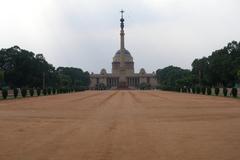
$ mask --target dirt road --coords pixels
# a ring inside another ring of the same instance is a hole
[[[89,91],[80,93],[44,97],[30,98],[18,100],[0,102],[0,160],[177,160],[240,160],[240,100],[210,96],[193,95],[177,93],[153,91],[106,91],[102,92]]]

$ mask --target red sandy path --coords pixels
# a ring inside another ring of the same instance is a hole
[[[154,91],[109,91],[99,92],[90,91],[80,93],[54,96],[31,98],[8,101],[0,101],[0,160],[177,160],[236,160],[240,159],[240,100],[236,100],[231,98],[226,98]]]

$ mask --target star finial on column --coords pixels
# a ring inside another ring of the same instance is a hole
[[[123,18],[123,15],[125,11],[123,9],[119,12],[121,12],[121,18]]]

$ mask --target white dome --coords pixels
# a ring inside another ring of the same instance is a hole
[[[108,74],[107,73],[106,69],[101,69],[101,70],[100,74],[104,75]]]
[[[121,55],[122,53],[124,57],[124,61],[127,62],[133,62],[133,58],[128,50],[124,49],[125,50],[118,50],[113,58],[113,62],[120,62],[121,60]]]
[[[139,73],[143,75],[144,74],[146,74],[146,72],[144,68],[141,68]]]

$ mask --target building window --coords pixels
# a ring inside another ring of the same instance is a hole
[[[97,84],[99,84],[99,78],[96,78]]]
[[[150,77],[147,77],[147,83],[150,84]]]

